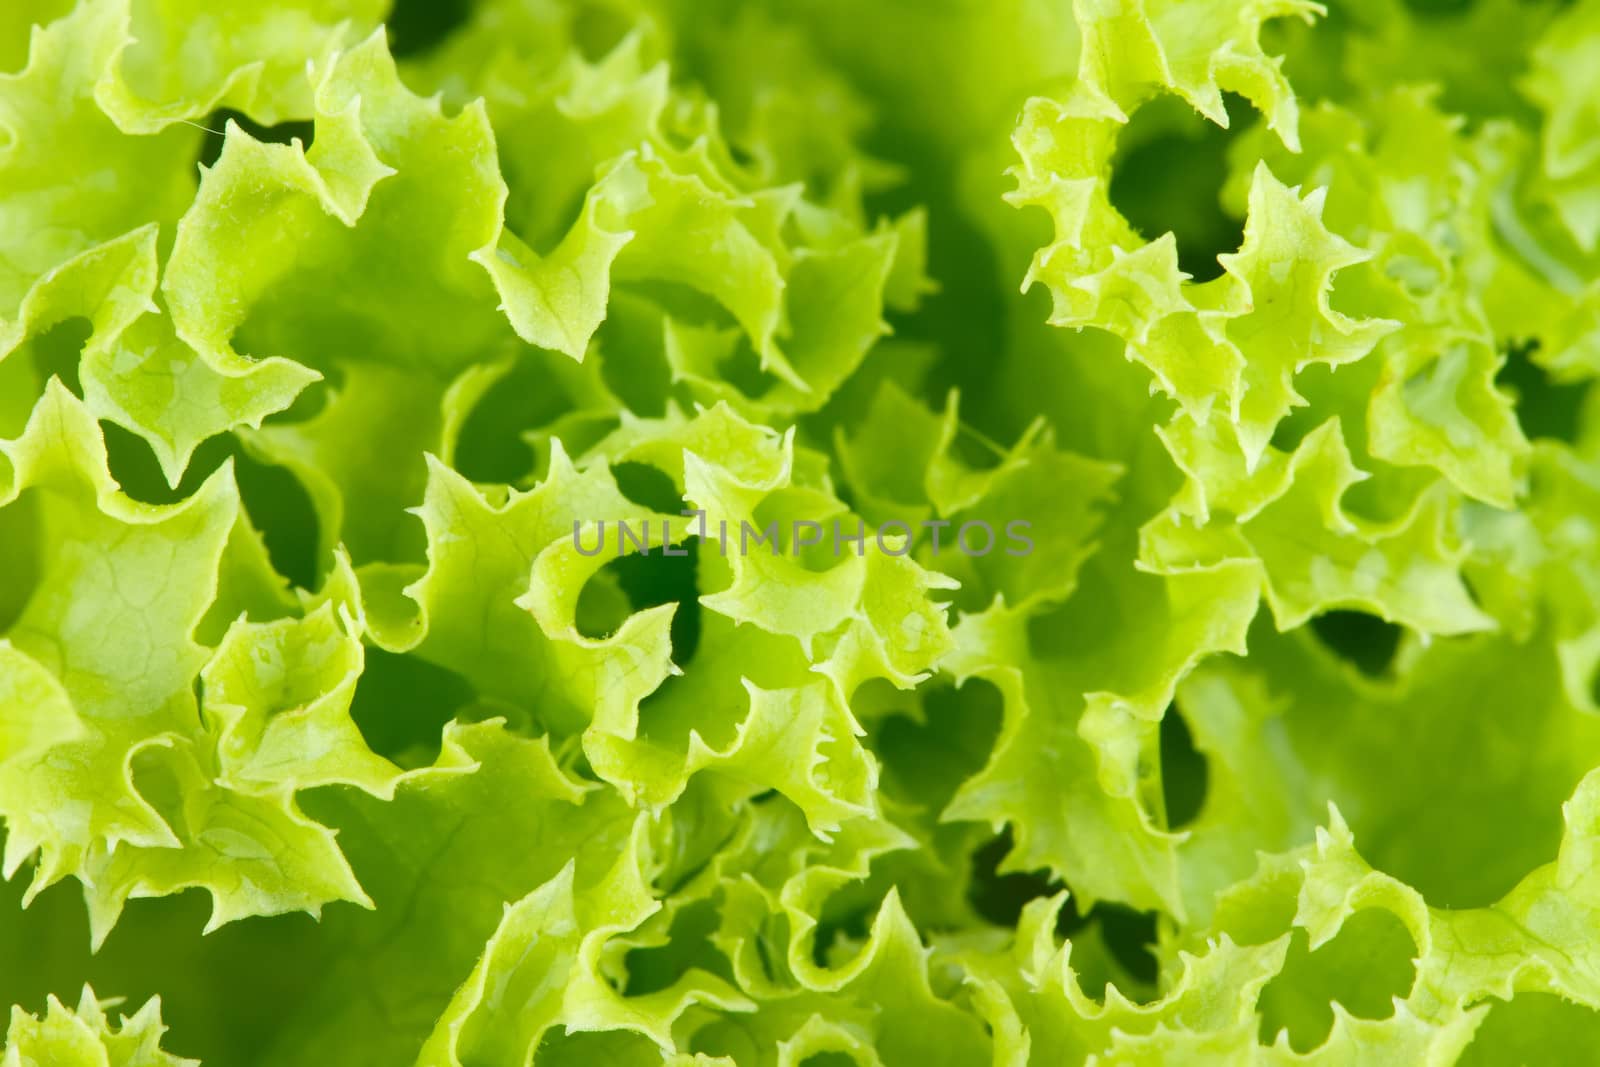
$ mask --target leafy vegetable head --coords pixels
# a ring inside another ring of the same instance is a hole
[[[0,15],[0,990],[14,1006],[0,1065],[334,1064],[798,1064],[1575,1063],[1600,1042],[1595,871],[1600,713],[1600,255],[1600,2],[1235,1],[476,0],[472,4],[26,0]],[[146,1002],[115,1024],[89,986]]]

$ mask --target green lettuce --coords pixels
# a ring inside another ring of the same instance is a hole
[[[1556,1064],[1585,1062],[1600,1040],[1600,393],[1600,4],[1592,0],[1072,0],[471,0],[467,2],[22,0],[0,14],[0,999],[13,1005],[0,1065],[491,1065]]]

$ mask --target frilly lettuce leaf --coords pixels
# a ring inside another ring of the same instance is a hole
[[[166,1029],[161,1023],[159,998],[153,998],[131,1016],[123,1016],[113,1025],[104,1010],[116,1002],[100,1002],[86,985],[75,1010],[67,1007],[51,995],[42,1019],[14,1007],[0,1060],[7,1067],[43,1067],[47,1064],[68,1067],[103,1065],[107,1067],[198,1067],[199,1061],[180,1058],[162,1051],[159,1045]]]
[[[1014,139],[1022,158],[1013,204],[1043,207],[1055,218],[1056,242],[1036,255],[1028,282],[1042,281],[1052,293],[1055,325],[1105,328],[1125,340],[1127,356],[1147,367],[1158,388],[1174,397],[1194,420],[1207,420],[1217,405],[1237,427],[1239,446],[1250,465],[1258,461],[1278,423],[1305,400],[1294,390],[1294,376],[1315,362],[1336,365],[1361,359],[1395,323],[1375,318],[1354,319],[1329,306],[1333,274],[1365,261],[1367,254],[1328,230],[1322,220],[1324,193],[1296,194],[1262,164],[1252,176],[1244,242],[1238,252],[1218,257],[1226,273],[1210,283],[1186,283],[1178,268],[1176,242],[1170,234],[1144,243],[1110,203],[1106,169],[1115,141],[1117,120],[1078,115],[1081,103],[1033,99]]]
[[[1488,271],[1504,272],[1506,258],[1493,237],[1489,205],[1495,185],[1464,165],[1475,151],[1458,118],[1440,112],[1435,89],[1396,89],[1357,112],[1326,104],[1305,116],[1305,152],[1291,158],[1260,137],[1241,143],[1241,158],[1260,148],[1296,178],[1339,176],[1349,188],[1363,188],[1361,196],[1332,194],[1325,213],[1334,231],[1368,242],[1374,253],[1340,289],[1343,304],[1399,324],[1377,346],[1384,367],[1366,393],[1352,392],[1348,412],[1364,429],[1365,445],[1374,458],[1401,467],[1432,467],[1467,495],[1508,508],[1518,491],[1527,444],[1508,395],[1495,382],[1505,362],[1496,334],[1511,327],[1494,321],[1493,295],[1480,293],[1474,281]],[[1229,196],[1242,197],[1240,174]]]
[[[621,997],[601,972],[601,956],[610,937],[633,929],[662,906],[651,897],[641,822],[616,864],[592,886],[576,887],[571,863],[552,879],[509,907],[470,977],[460,987],[417,1061],[424,1064],[523,1063],[553,1027],[573,1032],[637,1033],[669,1053],[673,1050],[672,1026],[685,1012],[700,1004],[737,1012],[754,1006],[716,976],[691,972],[666,989],[635,997]]]
[[[6,866],[9,873],[35,858],[32,894],[71,874],[83,881],[97,941],[105,937],[130,896],[160,895],[193,885],[208,889],[214,898],[213,925],[246,915],[318,908],[329,900],[366,900],[328,831],[299,813],[295,791],[338,780],[386,792],[384,762],[371,755],[344,715],[361,658],[360,643],[325,610],[302,623],[236,624],[214,654],[193,638],[218,587],[218,575],[234,529],[243,521],[230,469],[224,467],[184,502],[166,506],[144,505],[121,494],[107,471],[104,447],[88,410],[57,382],[50,384],[24,435],[3,445],[6,507],[27,509],[31,537],[49,539],[36,593],[8,629],[5,646],[18,674],[19,696],[37,690],[44,702],[7,701],[8,732],[23,741],[0,765],[7,824]],[[326,757],[308,763],[301,745],[314,739]],[[297,688],[276,695],[291,661]],[[56,807],[76,811],[71,821],[51,813]],[[196,679],[207,688],[197,701]]]
[[[150,221],[171,224],[186,207],[193,190],[192,162],[202,131],[195,122],[220,107],[243,107],[269,123],[307,115],[309,99],[301,72],[308,57],[321,57],[350,39],[353,26],[375,20],[379,5],[368,2],[276,6],[238,18],[221,18],[197,4],[171,10],[137,0],[95,0],[31,27],[25,67],[0,76],[0,128],[6,133],[0,167],[8,188],[5,247],[0,256],[0,312],[8,316],[29,283],[71,256]],[[167,58],[180,53],[205,62],[173,63]],[[80,199],[67,195],[71,189],[93,194]]]
[[[362,1063],[404,1062],[414,1058],[503,916],[505,906],[522,899],[574,862],[579,886],[594,886],[636,834],[637,819],[613,792],[601,790],[561,769],[547,743],[514,736],[499,720],[447,726],[437,760],[404,776],[390,801],[356,791],[320,792],[308,802],[318,818],[339,831],[339,841],[384,923],[377,928],[347,913],[326,915],[326,957],[311,994],[276,1031],[270,1054],[278,1063],[317,1063],[337,1054]],[[337,992],[355,985],[368,988],[373,996],[347,999]]]
[[[1273,451],[1253,475],[1246,473],[1228,436],[1180,420],[1164,436],[1181,468],[1193,474],[1179,503],[1144,529],[1140,561],[1154,571],[1170,574],[1227,560],[1258,561],[1264,571],[1267,598],[1280,628],[1288,630],[1331,608],[1361,608],[1424,633],[1454,634],[1491,628],[1494,622],[1474,604],[1460,573],[1466,550],[1450,535],[1447,495],[1438,487],[1420,496],[1410,512],[1392,523],[1366,523],[1346,513],[1340,500],[1364,475],[1352,463],[1338,420],[1328,421],[1307,437],[1290,457]]]

